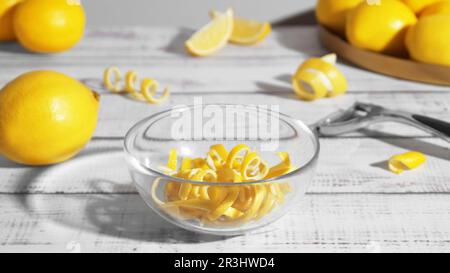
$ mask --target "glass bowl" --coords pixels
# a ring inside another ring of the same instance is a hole
[[[191,231],[224,236],[241,234],[268,225],[283,216],[292,208],[298,208],[313,177],[319,153],[319,142],[315,133],[301,121],[279,113],[276,107],[230,105],[211,104],[207,105],[181,106],[151,116],[141,121],[131,128],[125,139],[125,148],[127,163],[133,180],[140,195],[148,206],[165,219],[178,226]],[[269,179],[235,183],[221,181],[213,182],[201,182],[174,177],[167,172],[167,164],[170,150],[176,149],[178,162],[184,157],[196,158],[200,157],[204,158],[210,147],[216,144],[223,144],[228,150],[239,144],[245,144],[252,150],[256,150],[260,156],[272,166],[279,164],[281,159],[276,152],[289,152],[292,169],[289,173]],[[181,187],[203,189],[208,193],[217,192],[227,197],[237,192],[237,198],[217,203],[213,202],[206,197],[201,201],[196,200],[189,206],[170,206],[169,188],[178,191]],[[219,206],[228,207],[228,212],[210,217]],[[195,207],[200,202],[205,206]]]

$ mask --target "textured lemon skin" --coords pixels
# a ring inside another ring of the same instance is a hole
[[[33,71],[20,76],[5,86],[0,92],[0,154],[17,163],[32,165],[45,165],[57,163],[67,160],[79,152],[91,138],[97,123],[99,104],[98,95],[90,90],[78,81],[58,72],[48,71]]]
[[[414,13],[418,14],[426,7],[432,4],[442,1],[443,0],[403,0],[403,1]]]
[[[44,53],[56,53],[65,51],[75,46],[82,37],[84,33],[85,23],[85,15],[83,7],[80,5],[69,4],[70,1],[62,0],[27,0],[20,4],[16,9],[13,22],[14,26],[14,30],[19,41],[24,47],[33,52]]]
[[[406,44],[410,55],[412,59],[422,62],[427,63],[441,65],[450,66],[450,16],[438,14],[439,15],[434,15],[426,16],[420,19],[417,24],[409,29],[406,39]]]
[[[13,27],[13,17],[16,6],[20,1],[21,0],[0,0],[0,41],[10,41],[15,40],[15,35]]]
[[[338,33],[338,34],[345,35],[346,18],[347,12],[355,7],[364,0],[318,0],[316,8],[316,17],[319,23],[324,26]]]
[[[446,1],[437,2],[437,3],[430,5],[423,9],[421,13],[420,14],[420,18],[427,16],[439,14],[450,16],[450,0],[446,0]]]
[[[381,0],[380,5],[373,5],[363,2],[348,13],[346,29],[347,38],[351,44],[357,47],[386,54],[397,55],[406,55],[406,49],[404,43],[405,36],[408,28],[417,22],[417,18],[413,12],[404,4],[397,0]]]

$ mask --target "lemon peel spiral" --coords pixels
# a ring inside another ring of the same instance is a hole
[[[121,71],[116,67],[110,67],[104,70],[103,80],[105,88],[114,93],[129,93],[132,98],[138,100],[147,102],[151,104],[160,104],[167,100],[170,96],[170,92],[167,87],[163,90],[163,94],[159,97],[155,97],[159,86],[159,84],[155,79],[149,78],[144,78],[141,82],[140,88],[137,87],[139,80],[137,72],[132,70],[128,71],[125,76],[124,81],[124,86],[121,85],[123,78]]]
[[[151,193],[153,200],[164,210],[181,219],[195,219],[204,224],[213,225],[232,225],[257,220],[267,215],[279,205],[284,203],[286,194],[292,191],[288,182],[268,182],[249,185],[239,183],[271,178],[283,175],[293,171],[288,152],[277,153],[282,162],[270,168],[267,162],[261,158],[257,152],[251,150],[246,144],[239,144],[229,151],[220,143],[211,147],[207,153],[207,159],[183,157],[179,163],[176,149],[170,150],[167,165],[160,168],[165,172],[170,171],[172,176],[193,181],[213,183],[217,182],[234,184],[229,186],[205,184],[182,183],[170,181],[163,187],[164,201],[160,200],[156,193],[161,179],[157,179],[153,183]]]

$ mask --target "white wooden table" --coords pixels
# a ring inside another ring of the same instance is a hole
[[[310,123],[340,108],[344,108],[358,100],[450,120],[450,89],[394,79],[361,70],[344,63],[338,64],[349,80],[349,92],[344,96],[312,102],[304,102],[296,99],[289,85],[289,76],[306,57],[326,53],[318,41],[315,27],[277,28],[266,41],[257,47],[238,47],[230,45],[214,57],[197,59],[186,56],[182,43],[190,34],[189,30],[165,28],[90,29],[82,43],[70,52],[52,56],[27,54],[14,44],[0,45],[0,85],[31,69],[55,69],[83,80],[102,93],[99,124],[93,140],[79,156],[65,163],[45,168],[35,168],[17,165],[0,157],[0,251],[117,252],[239,252],[370,251],[450,251],[450,151],[446,143],[409,127],[393,124],[380,124],[363,133],[356,133],[342,137],[321,139],[322,149],[317,173],[303,205],[266,229],[242,236],[229,238],[215,237],[193,234],[168,224],[153,213],[138,196],[132,184],[123,158],[122,143],[125,132],[137,121],[151,114],[179,103],[190,104],[195,96],[203,96],[203,102],[279,104],[285,113]],[[143,75],[154,77],[173,91],[169,103],[161,106],[152,106],[107,93],[98,86],[104,69],[114,64],[124,69],[133,68]],[[392,155],[410,149],[418,150],[428,155],[428,161],[423,168],[398,176],[387,171],[382,163]]]

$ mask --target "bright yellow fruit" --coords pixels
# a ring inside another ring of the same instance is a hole
[[[15,36],[13,26],[13,16],[16,6],[21,0],[0,0],[0,41],[10,41],[15,39]]]
[[[414,13],[418,14],[427,6],[437,2],[441,1],[443,0],[403,0],[403,1]]]
[[[292,82],[293,88],[297,95],[303,100],[311,101],[325,97],[334,97],[343,94],[347,91],[347,81],[344,75],[340,72],[336,66],[337,57],[336,54],[329,54],[319,58],[311,58],[302,63],[292,78]]]
[[[406,53],[404,42],[404,38],[408,27],[416,23],[417,19],[415,15],[406,5],[399,1],[395,0],[381,0],[379,5],[370,4],[363,2],[348,13],[346,29],[347,37],[350,43],[357,47],[381,53],[397,55],[402,55]]]
[[[229,8],[225,13],[221,14],[213,19],[211,22],[206,25],[194,34],[186,41],[185,45],[189,53],[195,56],[207,56],[212,54],[216,52],[225,46],[231,36],[233,29],[233,11]]]
[[[90,139],[96,127],[99,105],[99,96],[78,81],[63,74],[51,71],[33,71],[22,75],[7,84],[0,92],[0,154],[15,162],[30,165],[47,165],[62,162],[76,155]]]
[[[75,1],[61,0],[27,0],[18,6],[14,16],[14,28],[17,38],[22,45],[30,51],[42,53],[55,53],[65,51],[73,47],[83,36],[85,25],[85,15],[83,7]]]
[[[450,16],[450,0],[446,0],[448,1],[443,1],[432,4],[423,9],[421,13],[420,12],[420,17],[428,16],[431,15],[440,14]]]
[[[269,22],[262,22],[236,17],[234,17],[233,29],[232,34],[229,40],[230,42],[242,45],[252,45],[257,44],[261,42],[270,34],[271,30],[271,26]],[[211,15],[214,19],[216,17],[221,14],[217,12],[212,10]]]
[[[411,57],[416,60],[422,62],[434,64],[450,66],[450,16],[437,14],[439,15],[432,15],[423,17],[419,19],[418,23],[409,29],[406,39],[406,44]]]
[[[347,12],[355,7],[364,0],[319,0],[316,7],[316,17],[320,24],[342,35],[345,35],[346,18]]]

